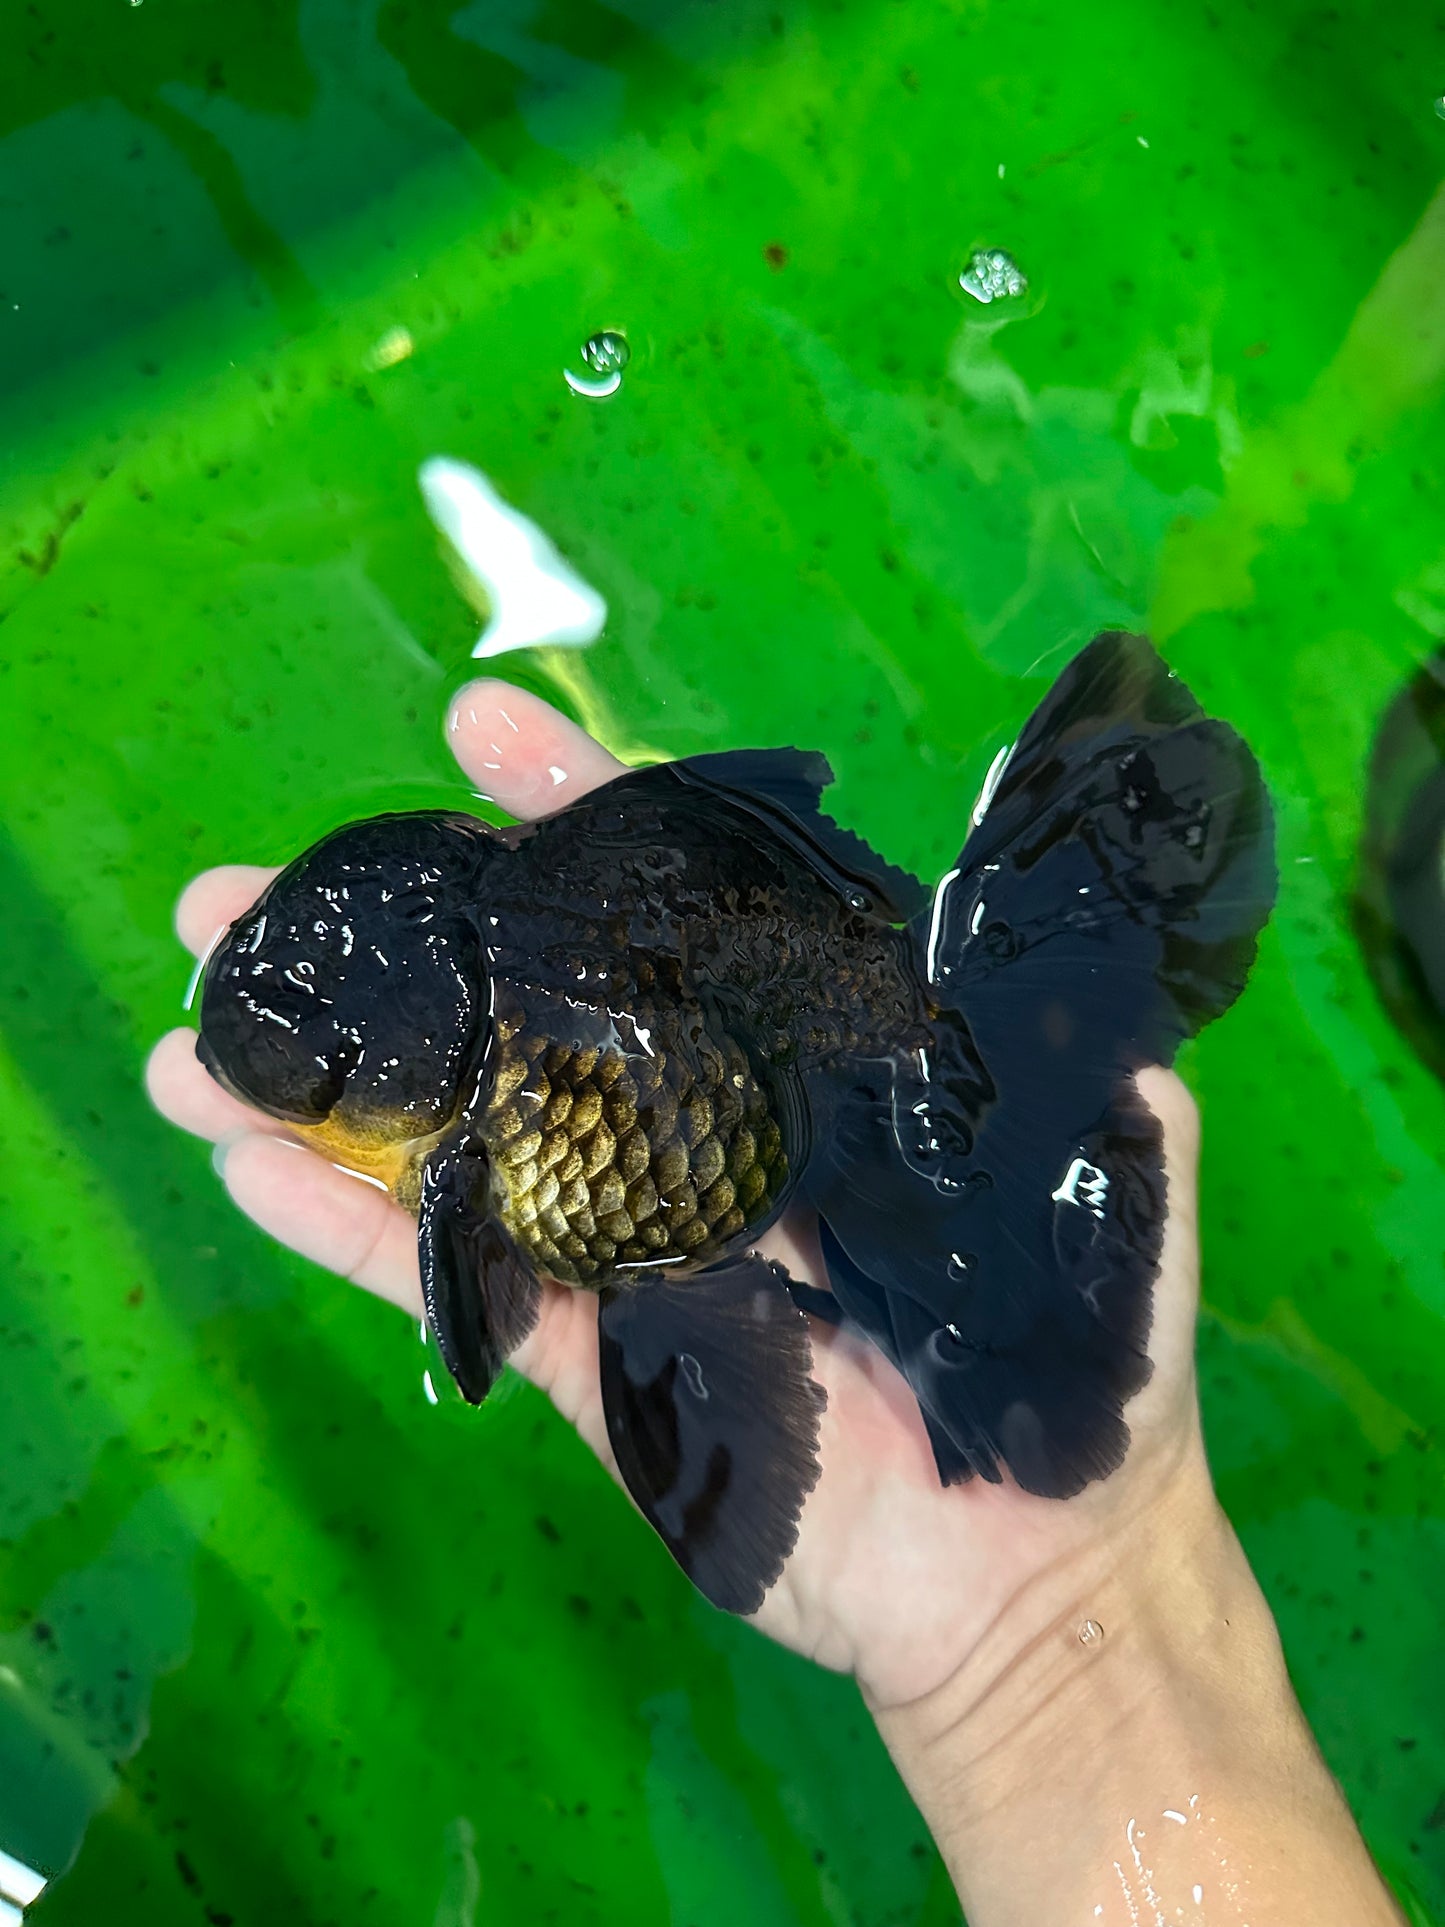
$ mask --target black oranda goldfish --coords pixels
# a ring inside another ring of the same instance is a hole
[[[629,771],[545,821],[497,831],[461,813],[388,814],[339,828],[295,861],[231,930],[205,970],[200,1055],[221,1082],[339,1162],[380,1179],[416,1218],[427,1318],[465,1398],[479,1402],[537,1318],[542,1276],[599,1294],[602,1398],[622,1478],[681,1566],[718,1606],[749,1613],[780,1574],[817,1475],[822,1393],[812,1380],[808,1313],[851,1321],[897,1366],[917,1397],[943,1482],[1010,1475],[1027,1491],[1064,1499],[1118,1467],[1130,1439],[1123,1408],[1150,1376],[1148,1338],[1166,1200],[1160,1134],[1131,1079],[1231,1005],[1243,985],[1275,888],[1270,812],[1254,757],[1231,728],[1208,717],[1142,638],[1108,633],[1073,660],[990,775],[956,866],[930,891],[821,813],[827,762],[796,750],[715,754]],[[797,1284],[753,1249],[761,1232],[793,1201],[816,1211],[830,1292]]]

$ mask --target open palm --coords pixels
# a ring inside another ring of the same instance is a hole
[[[913,1395],[893,1367],[852,1329],[813,1322],[814,1374],[829,1394],[821,1435],[822,1478],[804,1508],[797,1548],[755,1619],[761,1630],[830,1667],[853,1671],[875,1707],[897,1705],[930,1692],[1006,1623],[1010,1605],[1032,1586],[1119,1539],[1201,1455],[1192,1363],[1197,1287],[1195,1184],[1197,1130],[1192,1104],[1178,1079],[1157,1069],[1140,1076],[1140,1089],[1164,1125],[1170,1204],[1151,1340],[1154,1377],[1128,1408],[1132,1447],[1120,1470],[1066,1503],[1031,1497],[1008,1480],[942,1489]],[[160,1040],[147,1077],[156,1105],[178,1125],[225,1145],[224,1178],[236,1203],[267,1231],[296,1250],[418,1316],[421,1305],[414,1222],[385,1193],[290,1142],[282,1126],[237,1102],[212,1081],[195,1056],[193,1032],[182,1028]],[[467,777],[520,819],[543,815],[575,800],[622,768],[604,749],[539,699],[499,682],[481,682],[462,691],[449,716],[449,740]],[[538,1326],[512,1361],[543,1389],[614,1473],[601,1406],[595,1298],[548,1285]],[[237,866],[210,871],[190,884],[177,910],[180,935],[197,955],[251,906],[273,872]],[[826,1282],[808,1214],[794,1211],[761,1242],[799,1280]]]

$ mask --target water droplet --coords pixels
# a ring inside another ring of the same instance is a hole
[[[974,252],[959,279],[960,286],[982,304],[987,305],[996,300],[1018,296],[1027,290],[1028,281],[1010,255],[999,249],[981,249]]]
[[[630,360],[631,350],[625,336],[616,330],[602,330],[589,337],[580,350],[581,358],[589,373],[585,375],[576,374],[569,367],[563,370],[565,380],[574,393],[589,399],[603,399],[617,392],[622,383],[623,371]]]
[[[424,1393],[429,1404],[435,1406],[439,1404],[439,1398],[432,1379],[430,1371],[425,1370],[422,1381]]]
[[[861,891],[853,889],[845,892],[845,899],[849,907],[855,911],[861,912],[865,911],[870,907],[869,898]]]
[[[1192,1898],[1195,1905],[1202,1905],[1203,1895],[1203,1888],[1201,1884],[1195,1883],[1192,1888]]]
[[[1079,1627],[1077,1636],[1080,1643],[1086,1646],[1092,1646],[1103,1640],[1104,1630],[1098,1622],[1091,1618],[1085,1620]]]
[[[1023,941],[1015,929],[1000,920],[987,924],[982,933],[982,941],[985,950],[990,957],[999,962],[1009,962],[1020,953],[1024,946]]]
[[[960,1282],[974,1270],[977,1264],[976,1254],[965,1252],[952,1252],[947,1265],[947,1275],[953,1281]]]
[[[1435,100],[1435,111],[1438,117],[1445,121],[1445,95]]]
[[[707,1400],[710,1395],[704,1379],[699,1361],[691,1353],[679,1353],[678,1363],[685,1383],[694,1396],[701,1400]]]

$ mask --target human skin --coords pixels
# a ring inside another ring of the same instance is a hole
[[[1037,1498],[1006,1482],[941,1488],[914,1399],[889,1362],[853,1332],[813,1322],[815,1375],[829,1394],[821,1438],[822,1477],[804,1509],[797,1548],[754,1619],[759,1630],[828,1667],[851,1672],[944,1856],[973,1927],[1297,1927],[1378,1927],[1401,1922],[1294,1700],[1270,1612],[1214,1495],[1202,1441],[1194,1366],[1198,1282],[1196,1109],[1178,1078],[1154,1068],[1138,1084],[1163,1125],[1170,1200],[1150,1345],[1154,1377],[1126,1410],[1133,1440],[1123,1467],[1067,1503]],[[284,1127],[239,1103],[209,1079],[184,1028],[158,1043],[146,1072],[153,1101],[175,1124],[215,1142],[224,1182],[237,1205],[276,1239],[418,1317],[421,1307],[414,1222],[387,1195],[289,1140]],[[537,697],[490,679],[465,687],[448,713],[447,737],[466,777],[519,819],[551,813],[617,773],[623,765]],[[547,1284],[539,1324],[512,1362],[547,1393],[615,1476],[600,1401],[595,1297]],[[235,865],[202,874],[182,895],[176,923],[195,954],[249,907],[275,872]],[[825,1283],[812,1225],[795,1211],[761,1242],[798,1279]]]

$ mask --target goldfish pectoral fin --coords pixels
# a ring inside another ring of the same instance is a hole
[[[1068,1498],[1121,1465],[1131,1439],[1124,1408],[1153,1374],[1148,1345],[1166,1202],[1161,1128],[1126,1076],[1090,1128],[1070,1135],[1055,1120],[1013,1112],[1004,1101],[981,1130],[973,1156],[945,1194],[898,1158],[863,1201],[845,1181],[835,1181],[818,1194],[824,1260],[838,1301],[905,1376],[917,1397],[945,1485],[976,1475],[997,1483],[1005,1466],[1019,1487],[1041,1496]]]
[[[602,1294],[599,1329],[602,1395],[608,1433],[626,1487],[677,1562],[713,1605],[742,1615],[757,1611],[795,1546],[803,1504],[820,1475],[818,1445],[825,1394],[812,1378],[808,1321],[793,1304],[783,1268],[750,1254],[676,1283],[613,1287]]]
[[[820,808],[821,793],[834,781],[831,768],[822,754],[790,748],[758,751],[746,750],[720,752],[689,758],[671,766],[681,779],[719,792],[769,826],[781,838],[803,854],[856,907],[866,907],[888,922],[905,923],[929,903],[929,891],[916,877],[883,859],[861,836],[839,825]]]
[[[1111,633],[1097,638],[1059,675],[981,799],[957,868],[938,888],[930,913],[916,922],[922,969],[939,994],[962,1008],[985,1061],[1001,1050],[1037,1050],[1046,1076],[1063,1048],[1083,1039],[1098,1062],[1170,1062],[1179,1043],[1229,1007],[1243,986],[1276,890],[1271,809],[1254,756],[1229,725],[1209,718],[1143,637]]]
[[[448,1368],[467,1401],[480,1404],[500,1373],[505,1359],[525,1339],[538,1321],[541,1288],[530,1262],[492,1212],[490,1165],[485,1148],[473,1132],[464,1128],[435,1148],[424,1167],[418,1230],[418,1253],[427,1318]]]

